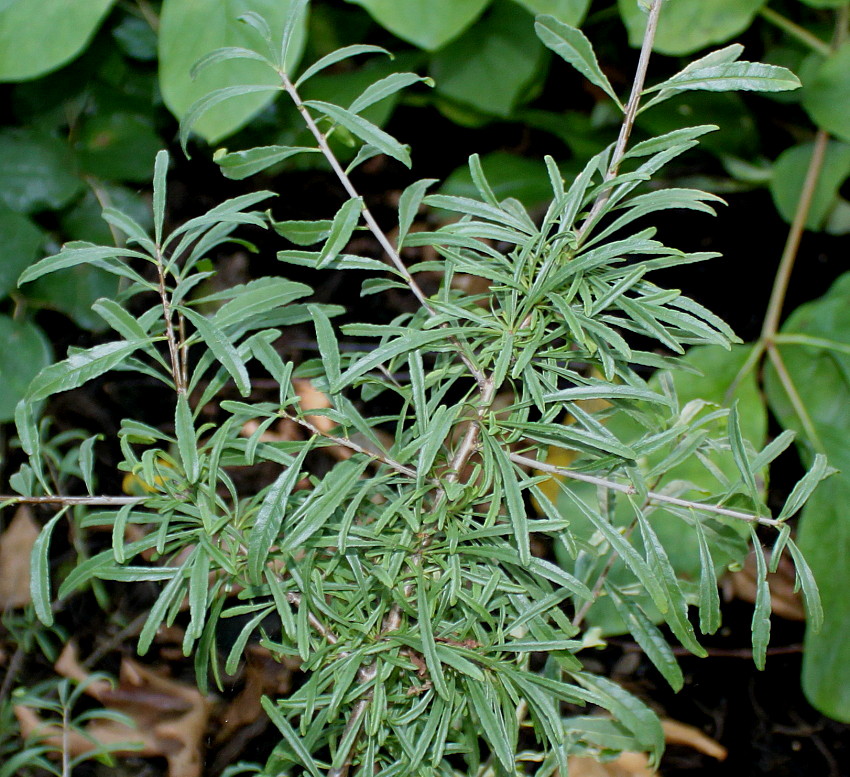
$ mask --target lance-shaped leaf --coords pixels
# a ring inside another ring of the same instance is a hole
[[[383,48],[378,46],[366,44],[354,44],[334,51],[326,55],[305,69],[294,84],[297,88],[304,82],[314,75],[331,66],[341,61],[360,54],[375,53],[381,53],[391,57],[390,52]]]
[[[151,342],[150,338],[143,340],[119,341],[99,345],[87,350],[80,351],[57,363],[50,365],[39,372],[30,384],[27,394],[27,401],[35,402],[57,393],[76,388],[117,366],[135,351]]]
[[[358,197],[350,199],[342,205],[334,217],[327,240],[321,251],[316,267],[322,269],[335,259],[348,243],[359,220],[363,205],[363,199]]]
[[[236,180],[241,180],[263,170],[288,158],[303,153],[320,153],[319,149],[311,147],[274,145],[253,148],[234,152],[228,152],[224,149],[220,149],[215,152],[213,159],[220,167],[223,175],[228,178]]]
[[[539,16],[535,26],[538,36],[543,43],[574,67],[592,83],[607,93],[623,111],[623,106],[608,79],[601,70],[591,43],[581,31],[556,19],[554,16]]]
[[[342,126],[366,143],[376,147],[383,153],[401,162],[408,167],[412,166],[408,148],[380,128],[360,116],[333,104],[322,101],[311,100],[304,102],[306,106],[313,108],[326,116],[334,122]]]
[[[74,242],[68,244],[57,254],[46,257],[33,265],[23,272],[18,281],[19,286],[49,273],[83,264],[96,264],[102,267],[104,261],[130,258],[151,260],[149,256],[138,251],[113,247],[104,247],[82,242]]]
[[[31,555],[31,570],[30,591],[32,600],[37,617],[45,626],[52,626],[54,619],[51,604],[49,547],[54,527],[63,515],[64,510],[56,514],[45,526],[41,531],[32,548]]]
[[[806,502],[820,482],[837,471],[833,468],[828,466],[826,457],[821,454],[816,454],[813,464],[804,476],[797,482],[776,520],[785,520],[793,516]]]
[[[430,86],[434,84],[432,79],[420,76],[414,73],[393,73],[375,82],[368,87],[349,105],[348,109],[351,113],[358,114],[370,106],[411,85],[422,82]]]
[[[753,661],[758,669],[763,670],[765,666],[766,652],[770,637],[770,628],[771,600],[769,586],[767,580],[767,566],[760,542],[753,526],[750,528],[756,562],[756,597],[754,610],[752,618],[752,633]]]
[[[241,323],[251,317],[267,313],[284,306],[296,299],[312,294],[310,287],[300,283],[276,277],[264,277],[227,291],[233,292],[232,298],[218,310],[212,320],[216,326],[222,329]]]
[[[181,307],[180,311],[188,318],[195,327],[200,338],[208,347],[215,357],[233,378],[242,396],[248,396],[251,388],[250,381],[244,362],[231,341],[217,326],[204,316],[190,309]]]

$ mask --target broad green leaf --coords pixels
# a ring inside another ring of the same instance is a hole
[[[591,0],[514,0],[535,15],[547,14],[566,24],[574,26],[579,26],[588,10]]]
[[[310,147],[266,146],[228,153],[225,149],[220,149],[215,152],[213,159],[219,166],[224,176],[231,179],[241,180],[257,173],[292,156],[303,153],[319,153],[318,149]]]
[[[271,312],[297,299],[310,295],[313,291],[304,284],[276,277],[263,277],[230,290],[233,294],[232,298],[221,307],[212,318],[213,323],[220,329],[242,323],[251,317]]]
[[[140,183],[147,183],[153,172],[155,155],[162,145],[162,141],[150,117],[134,113],[117,111],[85,117],[81,123],[75,145],[76,158],[84,172],[102,179]]]
[[[581,31],[550,16],[538,17],[535,28],[542,42],[575,68],[592,83],[607,93],[622,110],[623,107],[612,86],[600,67],[591,43]]]
[[[0,200],[13,210],[22,213],[31,213],[46,209],[57,210],[68,204],[84,187],[83,182],[76,174],[68,145],[59,139],[35,129],[7,129],[0,132]],[[17,6],[23,8],[24,2]]]
[[[364,7],[378,23],[395,35],[421,48],[431,51],[437,50],[459,35],[477,19],[491,0],[347,0]]]
[[[88,266],[82,265],[50,274],[37,280],[25,288],[28,301],[34,306],[60,311],[74,320],[79,326],[92,331],[100,331],[104,329],[100,316],[91,311],[96,300],[103,297],[114,297],[118,290],[118,280],[115,276],[127,265],[116,265],[117,273],[111,273],[98,266]],[[127,268],[131,274],[135,272]]]
[[[369,121],[338,106],[320,100],[308,100],[304,104],[323,114],[336,123],[344,127],[364,142],[377,148],[383,153],[396,159],[409,167],[411,166],[409,150],[391,136]]]
[[[805,109],[816,124],[838,138],[850,142],[850,42],[846,42],[822,62],[811,77],[806,79],[802,103]]]
[[[24,81],[35,78],[58,68],[73,59],[86,47],[115,0],[76,0],[72,3],[62,0],[40,0],[36,8],[24,0],[0,3],[0,81]]]
[[[202,341],[211,351],[215,357],[233,378],[240,393],[244,396],[248,396],[251,390],[249,377],[243,361],[233,344],[217,325],[202,315],[188,308],[181,308],[181,312],[188,318],[195,327]]]
[[[486,16],[457,39],[434,54],[431,59],[429,73],[436,83],[436,90],[439,95],[472,107],[483,114],[504,117],[510,116],[518,105],[527,101],[533,95],[530,86],[542,67],[546,57],[545,49],[534,34],[533,19],[525,10],[513,3],[497,2]]]
[[[16,321],[6,316],[0,315],[0,342],[4,343],[0,351],[0,417],[0,422],[7,422],[14,418],[16,403],[25,396],[28,385],[38,372],[52,362],[52,352],[50,343],[40,328],[30,321]]]
[[[749,27],[766,0],[671,0],[663,4],[653,50],[664,54],[673,55],[690,54],[712,44],[725,42]],[[628,29],[630,44],[638,49],[642,43],[647,16],[634,0],[618,0],[619,11]]]
[[[99,345],[87,350],[80,351],[57,363],[43,368],[31,381],[27,390],[27,401],[35,402],[57,393],[76,388],[119,365],[135,351],[147,344],[150,340],[134,340],[107,343]]]
[[[3,237],[3,258],[0,264],[0,297],[4,297],[16,287],[19,275],[36,260],[41,246],[46,236],[29,218],[11,210],[0,203],[0,233]]]
[[[850,174],[850,144],[837,141],[830,141],[827,146],[823,165],[817,180],[806,223],[807,229],[818,230],[823,229],[825,223],[838,201],[839,189]],[[774,164],[769,186],[775,206],[785,221],[791,223],[793,219],[802,190],[814,148],[814,143],[805,143],[786,149],[778,158]]]
[[[195,62],[216,49],[231,46],[253,49],[262,44],[261,38],[251,26],[238,21],[237,16],[249,11],[258,13],[269,24],[273,42],[280,39],[292,0],[244,0],[236,7],[213,0],[165,0],[162,8],[159,38],[160,86],[165,103],[177,118],[182,119],[194,103],[217,89],[244,84],[279,85],[279,78],[275,72],[261,62],[233,59],[207,67],[194,81],[190,74]],[[272,99],[273,91],[240,96],[212,108],[194,124],[193,130],[212,143],[232,133],[239,128]],[[303,48],[305,30],[303,23],[295,32],[287,63],[290,70],[296,65]]]

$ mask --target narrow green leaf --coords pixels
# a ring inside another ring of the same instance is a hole
[[[821,454],[816,454],[812,465],[805,475],[797,482],[776,519],[782,521],[793,516],[806,502],[820,482],[836,471],[828,466],[826,457]]]
[[[157,245],[161,245],[165,210],[167,186],[166,180],[169,163],[169,156],[167,151],[162,150],[157,153],[155,161],[153,184],[153,208],[155,239]]]
[[[683,687],[684,677],[672,649],[661,632],[643,611],[638,604],[627,597],[622,598],[612,586],[606,584],[605,588],[618,613],[629,631],[652,662],[674,690],[678,692]]]
[[[718,584],[714,568],[714,564],[701,520],[695,515],[694,524],[699,544],[700,566],[699,598],[700,628],[704,634],[714,634],[720,626],[721,620]]]
[[[77,241],[65,245],[61,251],[57,254],[46,257],[28,268],[20,277],[18,281],[18,286],[33,281],[42,276],[56,271],[75,267],[81,264],[94,264],[98,266],[105,260],[114,260],[132,258],[150,261],[150,257],[140,252],[124,248],[96,246],[88,243]]]
[[[75,353],[66,359],[42,369],[31,382],[27,392],[27,402],[35,402],[48,397],[54,394],[76,388],[110,370],[117,366],[131,354],[151,341],[145,340],[119,341],[102,344],[86,350]]]
[[[508,734],[505,722],[491,686],[488,682],[480,683],[471,680],[466,682],[468,698],[481,727],[481,732],[501,765],[509,773],[514,773],[516,768],[513,750]]]
[[[444,699],[449,699],[449,690],[443,672],[441,663],[437,655],[431,619],[431,608],[428,598],[428,591],[425,579],[420,566],[417,570],[418,577],[417,594],[417,612],[419,633],[422,639],[423,651],[430,678],[437,693]]]
[[[381,152],[401,162],[409,168],[411,164],[409,149],[372,123],[353,113],[330,103],[314,100],[303,103],[307,106],[315,109],[329,118],[334,122],[344,127],[361,140],[381,150]]]
[[[188,482],[192,484],[196,483],[200,475],[200,466],[192,412],[185,394],[180,393],[177,397],[175,416],[175,429],[179,454]]]
[[[312,536],[321,529],[347,496],[370,462],[367,457],[358,456],[337,465],[322,482],[322,488],[314,491],[314,497],[303,504],[292,516],[291,527],[284,535],[280,542],[280,551],[294,553]]]
[[[61,509],[42,529],[33,545],[31,553],[31,569],[30,588],[31,596],[36,615],[41,622],[47,627],[53,626],[54,619],[51,604],[49,548],[53,530],[65,511]]]
[[[186,570],[194,564],[200,546],[196,546],[195,550],[186,557],[180,567],[171,571],[171,578],[162,590],[152,608],[140,634],[137,649],[138,655],[144,655],[149,648],[158,630],[163,623],[173,602],[184,586]]]
[[[614,385],[599,381],[586,386],[580,386],[543,395],[547,402],[569,401],[570,402],[588,399],[622,399],[637,400],[670,406],[672,402],[669,398],[646,389],[623,385]]]
[[[102,297],[97,300],[92,306],[92,310],[99,315],[119,334],[128,341],[135,340],[142,340],[148,337],[148,332],[145,327],[126,310],[123,306],[111,299]]]
[[[232,152],[220,149],[214,153],[213,159],[219,166],[223,175],[229,179],[241,180],[257,173],[293,156],[304,153],[321,153],[318,148],[309,147],[273,145]]]
[[[531,559],[529,531],[527,514],[520,487],[514,467],[507,453],[500,444],[486,435],[484,439],[490,449],[499,471],[509,519],[511,523],[520,561],[524,565],[530,564]]]
[[[769,642],[771,625],[770,621],[771,609],[770,589],[767,580],[767,567],[760,541],[752,525],[750,529],[756,562],[756,598],[752,621],[752,631],[753,661],[759,670],[765,669],[766,653]]]
[[[240,658],[242,659],[247,641],[262,621],[275,611],[275,607],[267,607],[256,614],[245,624],[234,641],[228,654],[225,664],[225,671],[230,675],[235,675],[239,665]]]
[[[117,512],[113,522],[111,535],[113,556],[117,564],[124,564],[126,560],[125,545],[125,530],[133,508],[132,503],[121,507]]]
[[[746,486],[748,494],[757,505],[760,500],[759,490],[755,480],[755,475],[752,469],[745,446],[740,424],[736,402],[730,410],[727,422],[727,428],[732,454],[737,468]]]
[[[341,375],[338,383],[330,387],[331,393],[338,393],[346,386],[351,384],[353,380],[379,365],[401,354],[411,351],[438,340],[446,341],[454,332],[452,330],[436,328],[422,331],[410,330],[402,336],[389,341],[375,349],[354,363]]]
[[[432,87],[433,81],[429,78],[420,76],[414,73],[393,73],[375,82],[368,87],[349,105],[348,110],[354,114],[358,114],[370,106],[415,83],[423,82]]]
[[[398,205],[399,217],[398,235],[396,241],[397,247],[400,251],[407,235],[420,208],[426,192],[431,185],[438,182],[437,179],[421,179],[407,187],[400,196]]]
[[[243,361],[233,344],[217,326],[204,316],[188,308],[181,307],[180,311],[186,316],[195,327],[202,341],[212,352],[216,358],[233,378],[242,396],[249,396],[251,388],[249,377]]]
[[[311,447],[310,443],[305,443],[292,463],[281,473],[270,487],[262,503],[255,519],[248,541],[247,559],[249,576],[254,584],[259,585],[268,555],[272,547],[276,544],[286,509],[286,502],[300,478],[303,462]]]
[[[640,581],[661,613],[665,614],[669,608],[668,600],[664,589],[655,571],[651,570],[646,562],[632,545],[623,536],[620,531],[600,514],[586,505],[570,488],[562,488],[562,492],[571,500],[599,531],[632,572]]]
[[[203,546],[199,546],[197,555],[190,572],[188,598],[189,602],[190,622],[186,632],[187,639],[193,641],[200,638],[203,632],[207,611],[207,604],[210,582],[211,559],[209,554]]]
[[[314,759],[305,747],[302,740],[286,719],[275,703],[266,696],[262,696],[261,703],[264,710],[291,748],[293,753],[313,777],[321,777]]]
[[[93,450],[95,442],[103,439],[103,435],[97,434],[89,437],[81,443],[78,452],[80,469],[86,489],[89,494],[93,494],[93,480],[94,454]]]
[[[740,61],[684,71],[660,84],[645,90],[645,94],[663,91],[665,95],[672,96],[677,93],[690,90],[721,91],[750,91],[773,92],[793,90],[801,86],[799,79],[787,68],[761,63]]]
[[[811,569],[799,548],[792,540],[788,538],[787,545],[794,562],[797,578],[804,595],[808,619],[808,625],[816,632],[820,631],[823,624],[824,614],[816,581]]]
[[[309,286],[282,278],[274,277],[263,277],[227,291],[234,294],[231,300],[222,305],[211,320],[215,326],[221,329],[243,323],[251,317],[269,313],[297,299],[310,295],[313,291]]]
[[[184,153],[188,158],[187,145],[190,132],[199,119],[213,107],[227,100],[247,94],[276,92],[283,90],[281,85],[255,84],[247,85],[230,86],[215,90],[196,101],[187,111],[180,123],[179,141]]]
[[[290,52],[290,48],[298,37],[296,31],[304,28],[309,7],[309,0],[292,0],[291,4],[287,12],[281,40],[281,45],[277,65],[281,68],[287,70],[288,60],[291,59]]]
[[[312,317],[316,331],[318,345],[324,367],[329,383],[333,386],[339,382],[341,372],[339,347],[335,333],[329,319],[319,305],[308,305],[308,309]]]
[[[537,16],[535,27],[538,36],[543,43],[575,68],[592,83],[600,88],[610,96],[621,110],[625,110],[612,86],[600,67],[591,43],[581,31],[560,21],[551,15]]]
[[[295,86],[298,87],[311,77],[325,69],[343,60],[360,54],[375,53],[380,53],[392,57],[392,54],[384,48],[378,46],[365,44],[355,44],[338,49],[324,56],[304,70],[295,83]]]
[[[190,71],[190,78],[195,79],[204,70],[208,67],[220,62],[236,59],[246,59],[261,62],[274,70],[274,64],[268,58],[253,50],[242,47],[229,46],[215,49],[202,57],[193,65]]]
[[[316,268],[322,269],[339,255],[348,243],[355,228],[358,224],[363,207],[363,199],[358,197],[350,199],[340,207],[332,222],[329,235],[320,253],[317,263]]]

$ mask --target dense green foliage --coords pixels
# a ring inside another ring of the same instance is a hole
[[[257,12],[211,24],[221,6],[164,0],[157,37],[134,15],[116,11],[110,32],[122,48],[76,96],[43,97],[68,71],[14,87],[18,127],[6,129],[0,172],[6,183],[0,227],[12,236],[13,258],[0,278],[18,313],[0,319],[12,347],[1,358],[6,420],[14,414],[27,462],[10,480],[19,495],[58,494],[56,477],[78,476],[93,494],[92,437],[67,456],[38,427],[43,401],[115,369],[134,371],[166,384],[176,396],[172,431],[125,419],[120,433],[122,464],[154,493],[112,509],[59,513],[46,527],[34,553],[34,610],[51,624],[50,535],[68,517],[79,534],[108,527],[113,547],[80,561],[58,588],[60,598],[102,581],[165,582],[139,639],[140,653],[189,600],[185,653],[194,655],[200,683],[234,671],[255,632],[278,657],[300,657],[308,679],[294,695],[264,703],[282,738],[265,773],[479,774],[482,770],[564,772],[568,754],[636,749],[660,755],[663,743],[655,715],[613,682],[582,670],[581,653],[603,634],[629,630],[673,688],[683,679],[658,622],[695,654],[703,653],[687,610],[696,606],[703,634],[718,628],[717,573],[743,557],[758,524],[776,532],[771,565],[792,554],[816,633],[821,617],[815,577],[827,603],[827,628],[810,636],[806,681],[813,702],[845,719],[850,701],[833,679],[841,656],[835,558],[848,538],[827,545],[812,538],[841,502],[846,477],[832,477],[808,506],[800,543],[815,567],[813,578],[786,525],[830,470],[822,453],[841,467],[846,381],[845,282],[749,348],[698,302],[652,283],[652,271],[713,258],[668,247],[656,239],[652,220],[669,208],[711,212],[718,196],[684,186],[652,187],[665,166],[717,128],[688,118],[721,114],[727,127],[747,127],[748,107],[726,91],[769,91],[800,102],[817,126],[840,137],[787,148],[770,168],[758,157],[757,138],[721,132],[706,146],[746,185],[768,184],[782,216],[834,232],[846,232],[848,207],[838,191],[850,171],[842,131],[846,4],[837,2],[835,50],[805,29],[764,14],[789,35],[768,41],[767,59],[801,66],[804,89],[784,67],[743,61],[734,43],[702,56],[623,101],[578,25],[589,11],[585,2],[452,1],[441,15],[417,15],[433,2],[359,2],[387,30],[422,49],[389,63],[380,47],[347,42],[334,21],[363,15],[338,3],[317,3],[310,23],[305,2],[246,4]],[[494,119],[528,122],[566,140],[571,156],[564,161],[475,156],[435,195],[431,178],[412,183],[401,193],[393,242],[377,226],[347,174],[379,153],[410,166],[410,149],[380,128],[407,89],[462,125],[480,126]],[[225,177],[240,180],[288,165],[333,165],[349,197],[330,220],[275,221],[252,209],[274,192],[245,193],[167,231],[167,152],[155,154],[170,123],[154,106],[152,67],[155,57],[163,102],[182,122],[181,139],[221,140],[263,111],[232,143],[259,146],[214,154]],[[280,261],[321,270],[368,270],[363,295],[401,289],[419,299],[419,308],[386,324],[333,324],[338,307],[305,303],[311,287],[275,275],[209,294],[210,255],[243,225],[273,229],[300,248],[280,250]],[[662,9],[655,49],[669,55],[689,54],[746,30],[765,3],[703,3],[696,23],[685,0]],[[774,519],[763,502],[768,466],[793,440],[787,432],[766,445],[765,404],[752,371],[765,352],[776,369],[766,369],[767,401],[785,428],[797,431],[810,470]],[[594,118],[528,108],[554,53],[600,91]],[[115,333],[54,363],[45,336],[26,311],[57,307],[88,329]],[[321,359],[297,365],[284,361],[274,346],[284,327],[307,321],[315,328]],[[298,406],[292,376],[310,377],[330,398],[334,433],[319,430]],[[56,68],[83,49],[110,5],[90,2],[90,12],[39,66]],[[769,634],[767,567],[762,554],[753,629],[755,662],[762,666]],[[281,466],[279,477],[261,493],[240,493],[230,467]],[[353,454],[322,478],[309,474],[308,455],[327,446],[344,446]],[[285,417],[311,432],[307,442],[264,443],[262,431]],[[359,228],[373,232],[391,263],[345,252]],[[244,625],[220,668],[216,636],[220,619],[243,618]],[[626,0],[617,4],[634,46],[644,39],[645,10]],[[599,706],[614,718],[604,726],[562,716],[560,704]],[[797,206],[813,153],[825,158],[808,214]],[[23,37],[0,75],[11,81],[32,78]],[[455,214],[444,227],[423,232],[411,228],[421,206]],[[260,371],[281,387],[277,401],[257,402],[251,384]],[[458,292],[451,281],[463,273],[489,281],[477,297]],[[42,230],[49,212],[57,213],[66,242],[60,250]],[[434,248],[440,258],[406,267],[401,250]],[[439,291],[425,295],[415,278],[422,271],[442,275]],[[114,85],[116,60],[138,87],[125,94]],[[153,174],[152,210],[131,188]],[[338,334],[371,344],[357,353],[339,347]],[[533,536],[545,538],[552,561],[531,554]],[[11,28],[21,3],[0,9],[3,31]],[[144,526],[145,538],[125,544],[125,528]],[[220,407],[216,426],[200,417],[210,402]],[[543,671],[532,670],[530,656],[548,654]],[[559,467],[555,449],[579,455]],[[392,70],[400,62],[433,78]],[[99,202],[108,230],[93,226]],[[248,420],[259,422],[252,436],[239,434]],[[64,142],[70,106],[73,141]],[[811,10],[813,24],[830,14]]]

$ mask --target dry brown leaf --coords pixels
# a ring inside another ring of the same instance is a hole
[[[794,591],[796,574],[793,563],[783,556],[778,566],[776,573],[768,574],[767,579],[771,600],[771,609],[774,614],[790,620],[805,621],[805,610],[800,593]],[[746,557],[743,569],[728,576],[726,580],[725,591],[730,598],[737,598],[751,603],[755,602],[758,583],[758,577],[755,550]]]
[[[569,777],[658,777],[659,773],[650,768],[648,758],[645,753],[625,752],[612,761],[601,763],[592,758],[569,757]],[[727,757],[727,750],[715,740],[711,738],[695,727],[670,719],[662,719],[661,723],[666,743],[687,746],[691,748],[721,761]]]
[[[122,712],[134,721],[135,728],[111,720],[93,721],[86,726],[86,734],[103,744],[138,743],[143,749],[126,752],[134,755],[164,757],[168,764],[168,777],[202,777],[203,744],[211,707],[205,697],[194,687],[163,676],[128,657],[123,657],[117,687],[113,688],[107,683],[93,682],[86,691],[107,708]],[[75,645],[69,642],[55,666],[56,672],[79,681],[89,676],[79,661]],[[32,710],[23,707],[21,713],[15,710],[23,729],[25,723],[31,729],[43,725]],[[92,749],[92,741],[78,736],[72,744],[71,755],[80,755]],[[45,726],[42,733],[52,739],[56,732]]]
[[[30,554],[40,530],[28,506],[23,505],[18,508],[12,521],[0,538],[0,609],[24,607],[31,602],[30,585]]]
[[[569,772],[569,777],[655,777],[658,773],[648,768],[648,759],[646,754],[626,752],[614,760],[602,763],[592,758],[572,757],[568,758]]]
[[[258,645],[250,645],[246,651],[245,684],[241,692],[224,710],[220,716],[221,726],[216,735],[216,742],[220,743],[231,737],[235,731],[251,724],[265,714],[262,709],[261,699],[264,694],[275,696],[287,694],[291,688],[293,672],[300,666],[300,661],[291,663],[275,661],[270,651]]]

